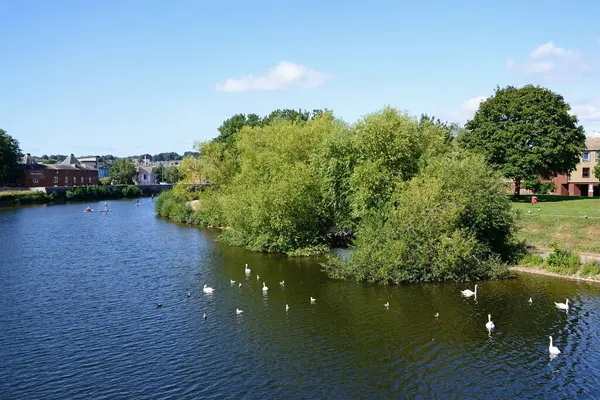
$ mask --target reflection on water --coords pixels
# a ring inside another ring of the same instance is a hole
[[[541,398],[598,398],[600,394],[600,287],[563,280],[524,276],[511,281],[478,282],[477,298],[461,296],[460,290],[473,289],[474,284],[436,284],[389,287],[328,280],[315,261],[252,253],[215,242],[213,233],[173,224],[154,217],[150,200],[143,200],[138,208],[128,201],[110,203],[114,212],[83,214],[84,205],[0,210],[0,359],[0,398],[14,399],[249,398]],[[562,354],[550,360],[549,335]],[[570,298],[570,312],[558,311],[553,302],[563,302]],[[486,325],[490,313],[495,326],[489,333]],[[215,289],[212,295],[202,292],[205,284]],[[252,273],[244,273],[247,262]]]

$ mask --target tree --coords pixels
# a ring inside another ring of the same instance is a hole
[[[125,158],[120,158],[115,161],[109,171],[109,175],[112,181],[116,184],[130,184],[134,183],[134,177],[136,173],[134,164]]]
[[[19,158],[21,157],[21,154],[18,141],[11,136],[5,131],[0,128],[0,186],[5,186],[14,182],[18,171]]]
[[[162,177],[165,182],[170,183],[178,183],[181,178],[181,177],[178,166],[171,166],[167,167],[163,167],[163,175]]]
[[[496,88],[494,95],[482,102],[472,120],[467,122],[465,132],[458,136],[459,143],[466,148],[481,151],[490,165],[500,170],[505,177],[513,180],[515,184],[515,195],[519,194],[522,180],[540,177],[548,178],[557,174],[567,174],[576,168],[585,147],[585,135],[583,127],[578,125],[577,116],[569,114],[570,108],[562,96],[539,86],[528,85],[521,88],[510,86],[503,88]]]

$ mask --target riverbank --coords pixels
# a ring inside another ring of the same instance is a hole
[[[538,267],[530,266],[517,265],[509,268],[513,272],[537,275],[566,279],[579,281],[596,283],[600,283],[600,275],[588,276],[581,276],[580,273],[572,274],[561,274],[552,272]]]
[[[117,185],[113,186],[83,186],[68,188],[54,188],[26,190],[4,191],[0,191],[0,207],[8,207],[22,205],[65,203],[67,201],[86,201],[110,199],[133,198],[139,197],[143,195],[143,191],[138,186],[132,185]]]

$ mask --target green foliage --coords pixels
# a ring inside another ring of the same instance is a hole
[[[121,187],[121,193],[122,197],[130,198],[137,197],[141,196],[141,192],[140,188],[134,185],[126,185],[128,186]]]
[[[538,254],[536,254],[526,253],[521,259],[519,262],[519,265],[534,266],[541,266],[544,262],[543,258]]]
[[[597,263],[587,263],[582,265],[580,271],[580,275],[584,276],[585,277],[594,277],[600,274],[600,265]]]
[[[141,195],[141,191],[137,186],[129,185],[121,187],[115,186],[102,186],[98,185],[96,186],[81,186],[72,188],[66,192],[66,196],[67,200],[85,200],[108,199],[112,198],[116,199],[126,197],[137,197]]]
[[[381,209],[368,214],[359,227],[352,256],[348,262],[338,262],[326,265],[326,269],[333,277],[345,277],[381,283],[478,279],[501,276],[507,273],[507,267],[500,262],[509,260],[512,253],[513,219],[508,199],[502,192],[502,178],[488,167],[482,158],[467,154],[456,153],[430,161],[422,174],[397,187],[390,199]]]
[[[55,200],[56,196],[52,193],[47,193],[43,191],[0,191],[0,205],[7,206],[17,205],[38,204],[43,204],[50,203]]]
[[[130,184],[134,183],[135,169],[135,165],[131,162],[124,158],[121,158],[114,162],[112,166],[109,170],[109,175],[111,179],[114,184]]]
[[[542,182],[538,179],[528,179],[523,182],[523,187],[526,189],[531,190],[540,195],[545,195],[552,191],[553,191],[557,188],[553,182]]]
[[[509,86],[503,89],[497,88],[494,95],[481,103],[473,119],[467,122],[465,132],[459,136],[459,141],[464,147],[482,152],[490,164],[501,171],[506,177],[515,181],[515,194],[518,194],[521,180],[540,176],[549,177],[555,174],[568,173],[576,168],[585,146],[585,135],[583,127],[578,125],[577,117],[569,113],[570,107],[559,94],[538,86],[528,85],[521,88]]]
[[[597,163],[594,168],[593,173],[593,174],[596,179],[600,180],[600,163]]]
[[[0,129],[0,187],[14,183],[18,172],[18,166],[20,154],[19,142],[11,136],[4,130]]]
[[[546,259],[546,269],[547,269],[553,272],[564,274],[575,274],[578,270],[581,264],[579,255],[574,254],[570,251],[561,248],[558,243],[553,243],[551,246],[553,251]]]
[[[155,203],[155,209],[158,215],[171,219],[177,222],[188,222],[192,214],[192,209],[187,205],[175,196],[174,191],[163,191],[158,196]]]
[[[111,179],[110,177],[107,177],[100,179],[100,184],[106,186],[111,185],[112,180]]]
[[[161,171],[163,175],[162,176],[162,181],[169,183],[178,183],[181,178],[181,176],[180,171],[178,166],[167,166],[169,167],[158,168],[163,171]]]

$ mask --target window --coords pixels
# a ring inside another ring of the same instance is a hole
[[[67,176],[65,176],[65,185],[68,185],[69,181]]]
[[[586,162],[590,161],[590,152],[584,152],[583,155],[583,161]]]
[[[590,168],[583,168],[582,171],[582,177],[585,178],[589,178],[590,176]]]
[[[81,180],[82,185],[84,182],[84,178],[82,175]]]
[[[58,176],[55,176],[53,179],[53,183],[56,184],[58,183]]]
[[[37,178],[33,178],[33,183],[39,183],[39,179]]]
[[[143,174],[143,180],[145,181],[147,179],[146,174]]]
[[[595,157],[596,161],[600,161],[600,151],[597,151]]]
[[[92,181],[92,177],[87,178],[89,179],[89,182],[91,185]]]

